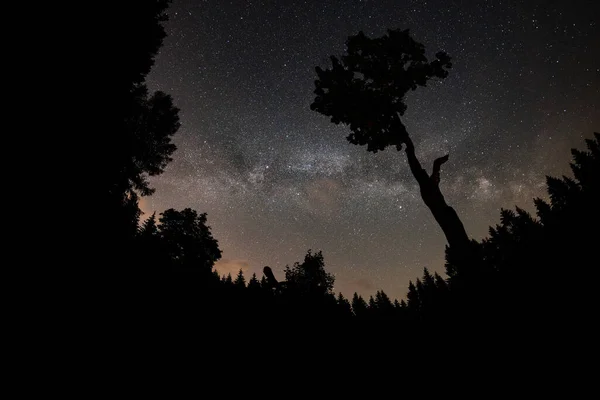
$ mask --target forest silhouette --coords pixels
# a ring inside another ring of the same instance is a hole
[[[371,39],[360,33],[348,39],[346,54],[339,59],[333,56],[331,68],[317,68],[316,96],[311,109],[349,127],[348,141],[374,152],[393,146],[405,152],[411,172],[420,187],[420,194],[447,239],[445,276],[425,270],[411,282],[405,299],[391,299],[381,289],[367,299],[356,293],[350,298],[333,291],[335,279],[326,269],[326,254],[308,249],[303,259],[279,271],[265,265],[262,276],[219,275],[213,266],[221,257],[221,249],[208,224],[210,216],[194,209],[169,209],[141,220],[140,197],[154,193],[147,177],[160,175],[177,154],[172,140],[180,125],[176,99],[160,91],[151,94],[144,82],[166,35],[164,25],[169,0],[129,1],[130,13],[124,12],[128,28],[122,30],[119,54],[128,54],[120,63],[120,75],[114,86],[114,103],[109,116],[116,124],[101,142],[107,153],[102,189],[107,243],[102,257],[119,266],[129,278],[109,300],[120,311],[113,316],[130,324],[151,319],[202,326],[216,320],[253,321],[253,326],[266,329],[289,324],[301,327],[334,325],[381,332],[384,343],[391,343],[398,334],[418,337],[426,332],[457,330],[475,332],[506,332],[517,329],[576,329],[592,322],[594,291],[588,288],[587,273],[598,268],[598,228],[600,224],[600,133],[586,140],[584,149],[572,149],[571,177],[547,177],[546,188],[550,200],[534,199],[536,216],[520,208],[500,210],[500,222],[489,228],[489,236],[481,241],[470,239],[455,209],[447,204],[439,187],[441,166],[449,159],[447,154],[434,160],[431,175],[421,165],[414,144],[401,119],[407,108],[403,96],[434,79],[444,79],[451,67],[450,56],[438,52],[434,61],[426,60],[424,46],[413,39],[407,30],[391,30],[381,38]]]

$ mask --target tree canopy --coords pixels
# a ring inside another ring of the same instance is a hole
[[[302,293],[307,294],[318,295],[331,294],[335,279],[333,275],[325,271],[323,255],[321,251],[314,253],[309,249],[302,263],[297,262],[291,267],[285,267],[285,275],[288,286],[292,287]]]
[[[362,32],[348,38],[346,54],[339,59],[331,55],[332,67],[324,69],[316,67],[318,78],[315,82],[315,99],[311,105],[311,109],[331,118],[332,123],[343,123],[349,125],[351,132],[347,138],[350,143],[367,146],[367,151],[376,152],[394,144],[399,151],[405,141],[406,131],[399,117],[406,111],[407,107],[404,101],[405,94],[410,90],[415,90],[419,86],[425,86],[430,79],[437,78],[444,79],[448,74],[447,69],[451,68],[450,56],[443,52],[437,52],[435,60],[429,62],[425,54],[425,47],[411,37],[408,30],[388,30],[387,34],[379,38],[369,38]]]
[[[219,249],[217,240],[213,238],[210,227],[206,225],[207,219],[206,213],[199,214],[193,209],[187,208],[181,211],[169,209],[162,213],[160,219],[159,231],[167,252],[171,261],[175,267],[189,268],[200,268],[210,271],[216,261],[221,258],[221,250]]]
[[[180,127],[179,110],[174,104],[171,96],[161,91],[150,93],[145,84],[146,77],[154,63],[154,59],[166,36],[164,24],[167,19],[166,9],[170,0],[133,0],[124,5],[118,12],[111,16],[111,26],[103,38],[107,46],[105,72],[110,72],[112,78],[106,87],[100,88],[108,99],[104,108],[98,117],[103,128],[96,142],[97,152],[102,155],[102,175],[98,180],[94,180],[105,214],[102,222],[108,230],[113,232],[109,241],[109,247],[124,260],[130,258],[128,248],[135,234],[141,213],[138,206],[138,196],[148,196],[154,192],[147,177],[161,174],[172,160],[176,147],[171,140]]]

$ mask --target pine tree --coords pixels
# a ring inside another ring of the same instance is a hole
[[[221,251],[219,248],[217,240],[213,238],[210,226],[206,225],[207,220],[206,213],[199,214],[194,210],[187,208],[181,211],[169,209],[161,213],[159,230],[162,242],[170,260],[171,266],[179,268],[197,268],[207,272],[211,272],[214,263],[221,258]]]
[[[355,292],[352,299],[352,310],[355,316],[359,318],[363,318],[367,316],[368,310],[368,306],[364,299],[359,295]]]
[[[331,55],[332,68],[316,67],[315,96],[311,109],[330,118],[332,123],[347,125],[351,131],[346,140],[355,145],[366,145],[369,152],[377,152],[391,146],[400,151],[404,145],[409,167],[420,188],[421,197],[445,235],[449,248],[455,260],[455,265],[467,270],[471,270],[478,261],[471,253],[470,241],[463,224],[455,210],[447,204],[439,186],[441,165],[448,161],[449,154],[434,160],[431,175],[424,169],[417,157],[413,141],[401,119],[407,109],[405,97],[408,92],[426,85],[430,79],[445,79],[451,66],[450,58],[445,52],[436,52],[434,61],[428,61],[424,46],[413,39],[408,30],[395,29],[378,38],[369,38],[362,32],[348,38],[346,45],[346,53],[340,58]]]
[[[256,291],[260,290],[261,286],[261,285],[256,276],[256,273],[253,273],[251,278],[248,283],[248,286],[247,286],[250,291]]]
[[[137,255],[136,259],[143,268],[164,268],[170,266],[170,260],[167,255],[167,253],[160,235],[160,231],[156,221],[156,216],[154,212],[142,225],[139,229],[136,238],[136,250]]]
[[[423,278],[422,280],[425,287],[433,287],[435,286],[435,282],[434,278],[430,273],[426,267],[424,269]]]
[[[434,275],[435,283],[436,287],[440,290],[445,291],[448,289],[446,281],[436,272]]]
[[[538,198],[534,202],[538,219],[517,206],[514,210],[501,209],[500,223],[489,229],[489,236],[478,244],[482,262],[477,274],[466,280],[451,272],[456,263],[451,258],[447,258],[448,282],[435,275],[436,293],[435,304],[444,304],[449,295],[455,308],[467,318],[483,321],[484,316],[498,324],[502,315],[504,323],[519,324],[523,325],[536,320],[556,325],[556,319],[588,312],[585,305],[592,302],[583,300],[594,290],[582,288],[583,284],[571,285],[564,283],[566,270],[593,271],[597,263],[597,233],[600,222],[600,135],[594,132],[595,140],[586,140],[588,151],[572,150],[573,160],[571,167],[574,177],[547,177],[546,183],[549,202]],[[412,300],[421,297],[429,285],[422,284],[420,288],[417,280],[417,287],[409,289],[409,308]],[[561,302],[554,301],[557,288],[561,288]],[[422,307],[425,299],[419,298]]]
[[[387,294],[386,295],[382,289],[376,292],[375,302],[378,312],[381,317],[393,317],[394,313],[393,305]]]
[[[242,269],[240,269],[238,273],[234,282],[234,286],[240,289],[244,289],[246,286],[245,277],[244,277]]]
[[[337,299],[337,303],[339,311],[339,314],[343,317],[349,317],[353,315],[352,312],[352,308],[350,302],[345,298],[341,292],[340,292]]]
[[[399,303],[397,299],[395,299],[394,302],[394,308],[393,312],[395,317],[400,321],[404,322],[407,306],[404,300],[400,301]]]
[[[157,237],[159,234],[159,232],[156,220],[156,213],[154,212],[142,225],[139,230],[139,237],[143,238],[152,237]]]
[[[411,280],[410,282],[409,280],[409,290],[407,294],[407,306],[409,310],[413,313],[417,314],[420,310],[420,304],[419,293],[416,287]]]
[[[377,304],[374,299],[372,295],[369,298],[368,304],[368,308],[370,315],[377,315],[377,311],[378,309]]]

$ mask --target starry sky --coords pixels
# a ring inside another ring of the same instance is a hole
[[[208,214],[208,222],[224,253],[216,268],[222,273],[262,274],[262,267],[269,265],[282,280],[284,266],[302,260],[308,249],[323,250],[327,270],[336,275],[335,291],[350,297],[355,291],[367,297],[382,288],[391,298],[404,299],[409,281],[421,275],[423,266],[443,274],[445,237],[422,201],[403,152],[391,148],[375,154],[345,141],[350,130],[309,109],[314,97],[315,66],[329,67],[329,56],[343,54],[347,37],[361,30],[369,37],[381,36],[388,29],[409,29],[416,40],[424,44],[430,56],[442,49],[454,59],[449,77],[407,94],[408,109],[403,119],[424,167],[429,170],[434,159],[448,152],[451,158],[442,168],[441,187],[448,203],[456,209],[473,239],[485,238],[489,226],[498,223],[500,209],[518,206],[533,211],[533,197],[545,197],[545,175],[569,174],[570,147],[583,148],[583,139],[600,129],[600,1],[502,0],[203,0],[174,0],[169,10],[168,35],[147,81],[150,88],[170,93],[179,107],[182,126],[174,140],[178,149],[165,173],[151,180],[158,192],[142,201],[142,209],[147,213],[190,207]]]

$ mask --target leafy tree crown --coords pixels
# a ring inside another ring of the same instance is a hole
[[[331,55],[332,67],[324,70],[316,66],[318,78],[315,82],[315,100],[311,105],[311,109],[329,117],[334,124],[343,123],[350,126],[351,132],[347,138],[352,144],[367,145],[367,151],[377,152],[393,144],[400,150],[407,134],[405,129],[399,118],[406,111],[405,94],[410,90],[414,90],[419,86],[426,86],[428,80],[436,77],[442,79],[448,75],[447,69],[451,68],[450,56],[443,52],[437,52],[435,60],[429,62],[425,54],[425,47],[411,37],[408,30],[388,30],[387,34],[379,38],[368,38],[362,31],[347,40],[347,52],[339,59]]]

